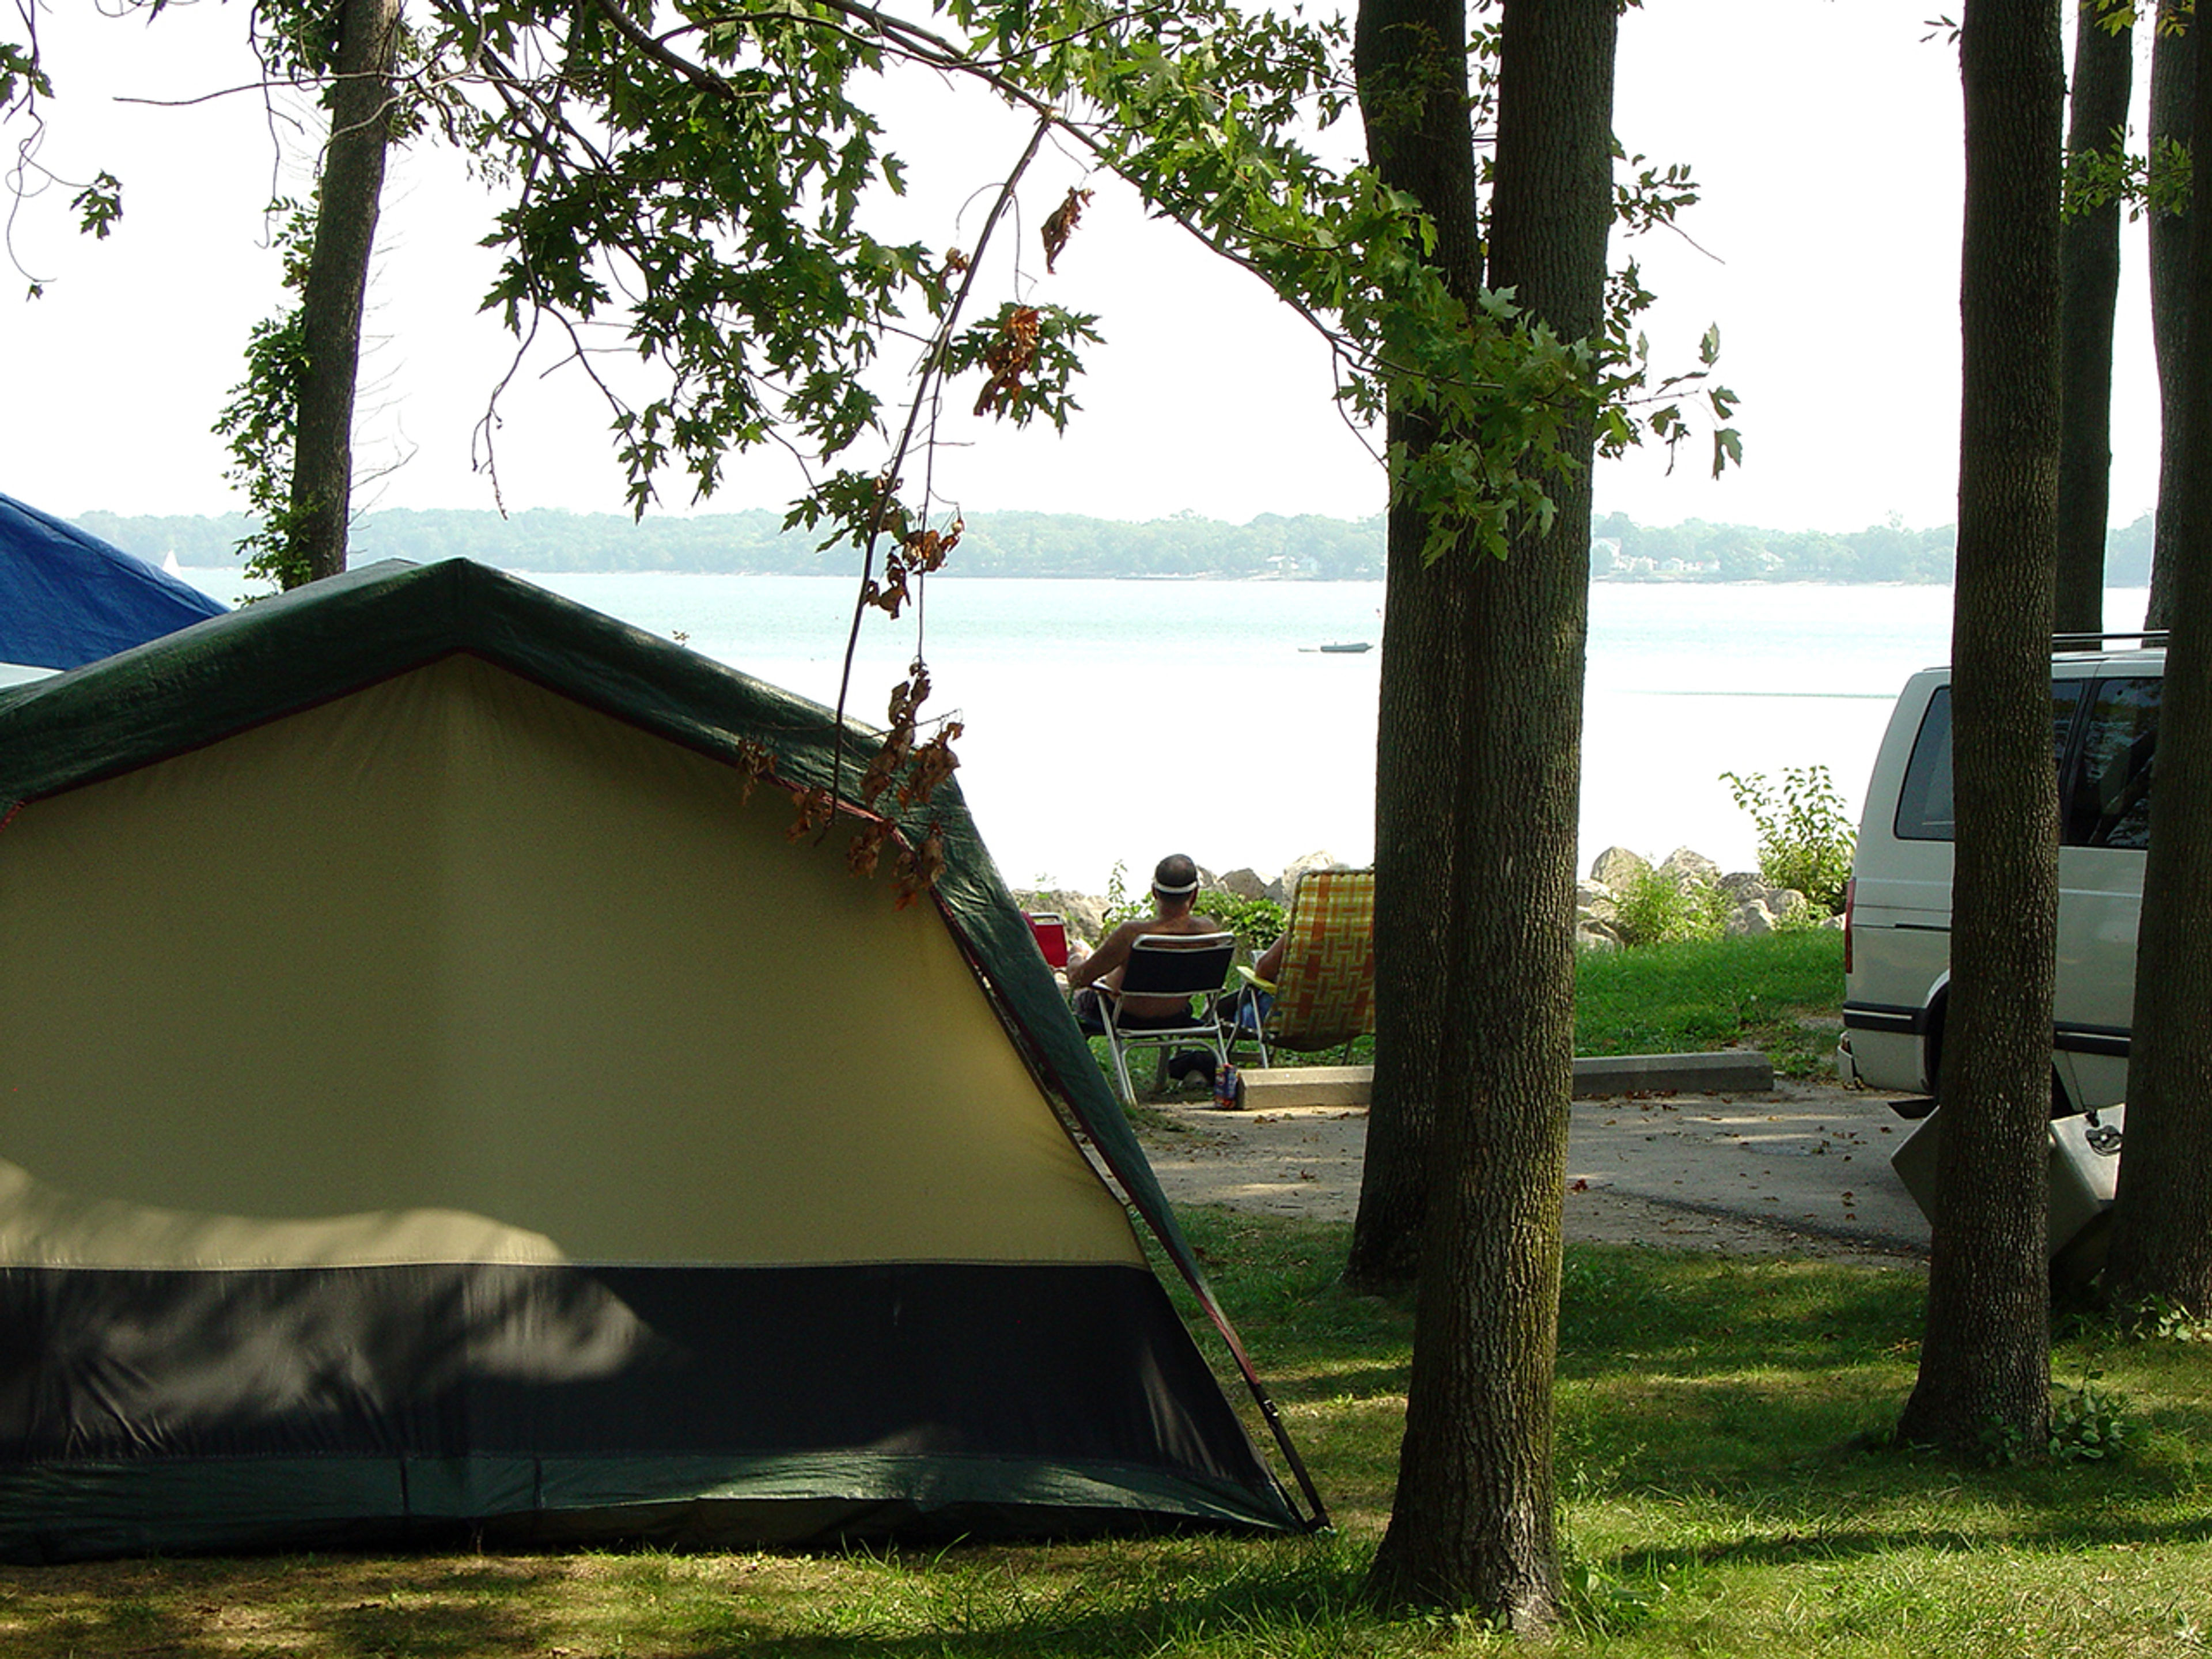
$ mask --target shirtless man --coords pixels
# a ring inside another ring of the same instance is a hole
[[[1134,939],[1164,934],[1202,935],[1225,931],[1215,920],[1193,909],[1199,884],[1196,865],[1187,854],[1171,854],[1156,866],[1152,890],[1155,915],[1125,922],[1115,929],[1086,958],[1071,962],[1066,973],[1074,992],[1073,1010],[1079,1026],[1094,1033],[1103,1030],[1096,986],[1117,990]],[[1188,999],[1133,996],[1123,1001],[1120,1013],[1139,1024],[1147,1018],[1181,1017],[1188,1011]]]

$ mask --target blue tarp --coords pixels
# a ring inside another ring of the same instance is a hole
[[[200,590],[60,520],[0,494],[0,662],[62,670],[76,668],[225,611],[228,607]]]

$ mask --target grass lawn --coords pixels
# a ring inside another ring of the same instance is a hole
[[[1681,942],[1606,952],[1583,951],[1577,958],[1577,1052],[1581,1054],[1692,1052],[1735,1045],[1762,1049],[1784,1076],[1832,1076],[1844,988],[1842,933],[1831,928],[1757,937]]]
[[[1917,1273],[1581,1247],[1570,1250],[1563,1318],[1558,1458],[1570,1571],[1569,1625],[1552,1651],[1570,1655],[2124,1655],[2195,1651],[2212,1627],[2212,1368],[2202,1346],[2072,1333],[2057,1346],[2061,1397],[2086,1376],[2129,1397],[2120,1461],[1970,1468],[1869,1443],[1894,1417],[1911,1380],[1923,1289]],[[935,1659],[949,1656],[1415,1656],[1510,1651],[1515,1644],[1462,1621],[1380,1620],[1359,1604],[1359,1578],[1388,1514],[1411,1327],[1407,1306],[1338,1289],[1344,1230],[1197,1210],[1185,1217],[1337,1516],[1337,1534],[1319,1540],[1189,1537],[877,1555],[600,1553],[270,1558],[0,1569],[0,1653],[15,1659],[89,1656],[684,1656],[775,1654]]]
[[[1844,988],[1841,933],[1831,928],[1751,938],[1687,941],[1612,951],[1582,951],[1577,956],[1577,1053],[1581,1055],[1694,1052],[1737,1046],[1763,1050],[1782,1076],[1832,1077]],[[1156,1074],[1152,1052],[1138,1051],[1131,1072],[1141,1091]],[[1339,1064],[1334,1049],[1315,1054],[1281,1054],[1277,1064]],[[1349,1063],[1372,1064],[1373,1038],[1364,1036],[1353,1043]],[[1106,1042],[1100,1037],[1091,1045],[1111,1086],[1112,1069]]]

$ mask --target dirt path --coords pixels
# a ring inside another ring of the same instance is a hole
[[[1925,1261],[1929,1228],[1889,1166],[1889,1157],[1913,1127],[1888,1110],[1888,1096],[1826,1084],[1784,1081],[1772,1095],[1625,1097],[1574,1103],[1564,1225],[1567,1239],[1741,1254],[1792,1254],[1881,1266]],[[1171,1202],[1219,1205],[1263,1212],[1348,1221],[1355,1211],[1367,1118],[1364,1109],[1310,1108],[1237,1114],[1171,1104],[1160,1109],[1170,1127],[1146,1131],[1141,1139]]]

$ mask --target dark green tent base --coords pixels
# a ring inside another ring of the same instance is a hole
[[[544,1266],[489,1263],[229,1270],[0,1269],[0,1554],[21,1559],[390,1538],[445,1522],[520,1540],[649,1535],[684,1541],[789,1542],[845,1535],[1069,1533],[1158,1519],[1269,1528],[1296,1524],[1156,1279],[1137,1266],[900,1263],[801,1267]]]
[[[553,1548],[621,1542],[696,1548],[802,1547],[890,1541],[921,1547],[1182,1529],[1272,1531],[1282,1523],[1259,1517],[1249,1492],[1140,1468],[975,1456],[832,1452],[794,1456],[556,1459],[483,1455],[449,1459],[250,1458],[44,1466],[0,1471],[0,1562],[44,1565],[136,1555],[400,1547]]]

